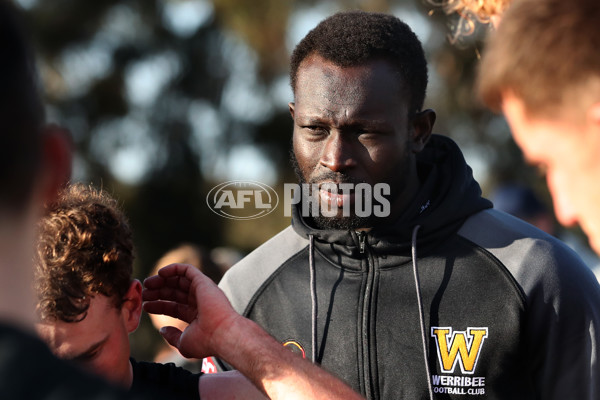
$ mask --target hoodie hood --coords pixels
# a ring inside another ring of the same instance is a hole
[[[424,149],[417,157],[417,167],[421,182],[419,191],[405,211],[395,222],[387,226],[377,227],[369,231],[366,239],[371,248],[389,253],[410,255],[412,230],[415,226],[420,225],[419,234],[419,248],[424,250],[440,241],[448,235],[457,231],[467,217],[484,209],[491,208],[493,203],[481,196],[481,188],[472,176],[472,170],[466,163],[461,151],[452,139],[439,135],[433,135]],[[358,250],[358,238],[356,232],[349,230],[322,230],[310,226],[300,213],[300,204],[293,208],[292,225],[297,233],[307,238],[312,235],[317,241],[347,247],[341,252],[353,256]]]

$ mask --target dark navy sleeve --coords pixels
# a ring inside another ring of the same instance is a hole
[[[135,393],[151,390],[155,390],[162,393],[168,394],[169,398],[198,400],[200,398],[199,389],[199,379],[202,373],[195,374],[171,363],[164,364],[148,362],[138,362],[131,358],[131,362],[133,371],[133,381],[131,391]]]

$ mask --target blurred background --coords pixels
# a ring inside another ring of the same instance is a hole
[[[267,184],[282,192],[283,182],[296,182],[288,158],[292,127],[287,104],[293,99],[288,78],[288,58],[295,44],[322,19],[339,10],[358,9],[391,13],[408,22],[423,43],[429,63],[430,82],[425,106],[437,110],[438,118],[434,132],[449,135],[458,142],[486,195],[503,182],[515,182],[532,187],[545,205],[551,207],[542,177],[526,167],[503,119],[484,110],[473,95],[474,73],[488,27],[478,27],[473,34],[454,43],[450,38],[456,30],[457,16],[449,17],[425,0],[320,1],[314,0],[93,0],[14,0],[23,10],[36,49],[49,120],[71,130],[76,150],[73,179],[105,188],[121,202],[133,225],[137,250],[136,276],[143,279],[166,251],[186,241],[209,250],[225,246],[244,255],[289,224],[282,207],[262,219],[239,221],[221,218],[208,209],[205,196],[216,184],[230,180],[255,180]],[[161,340],[145,315],[141,327],[132,337],[133,355],[140,359],[150,359]]]

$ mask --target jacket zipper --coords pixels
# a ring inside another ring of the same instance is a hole
[[[365,394],[367,399],[373,399],[374,397],[372,386],[370,356],[370,339],[369,335],[370,327],[370,308],[374,279],[374,269],[370,257],[370,253],[367,240],[367,233],[363,231],[358,231],[357,234],[359,242],[359,247],[360,253],[364,255],[367,268],[367,280],[363,302],[362,319],[361,323],[362,327],[362,343],[363,371],[363,378],[365,386]]]
[[[361,254],[363,254],[365,253],[366,243],[366,233],[363,231],[358,231],[357,234],[359,241],[359,249]]]

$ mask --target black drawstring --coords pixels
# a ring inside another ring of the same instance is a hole
[[[311,335],[312,359],[313,363],[317,363],[317,316],[318,318],[317,309],[317,295],[315,274],[314,251],[314,236],[309,234],[309,257],[310,275],[311,297],[311,322],[312,320]]]
[[[425,330],[424,314],[420,288],[420,284],[417,267],[417,250],[416,252],[417,235],[420,225],[418,225],[413,228],[411,246],[413,271],[418,304],[421,335],[423,352],[426,372],[429,395],[430,400],[433,400],[433,392],[431,382],[429,365],[428,361],[427,338]]]

